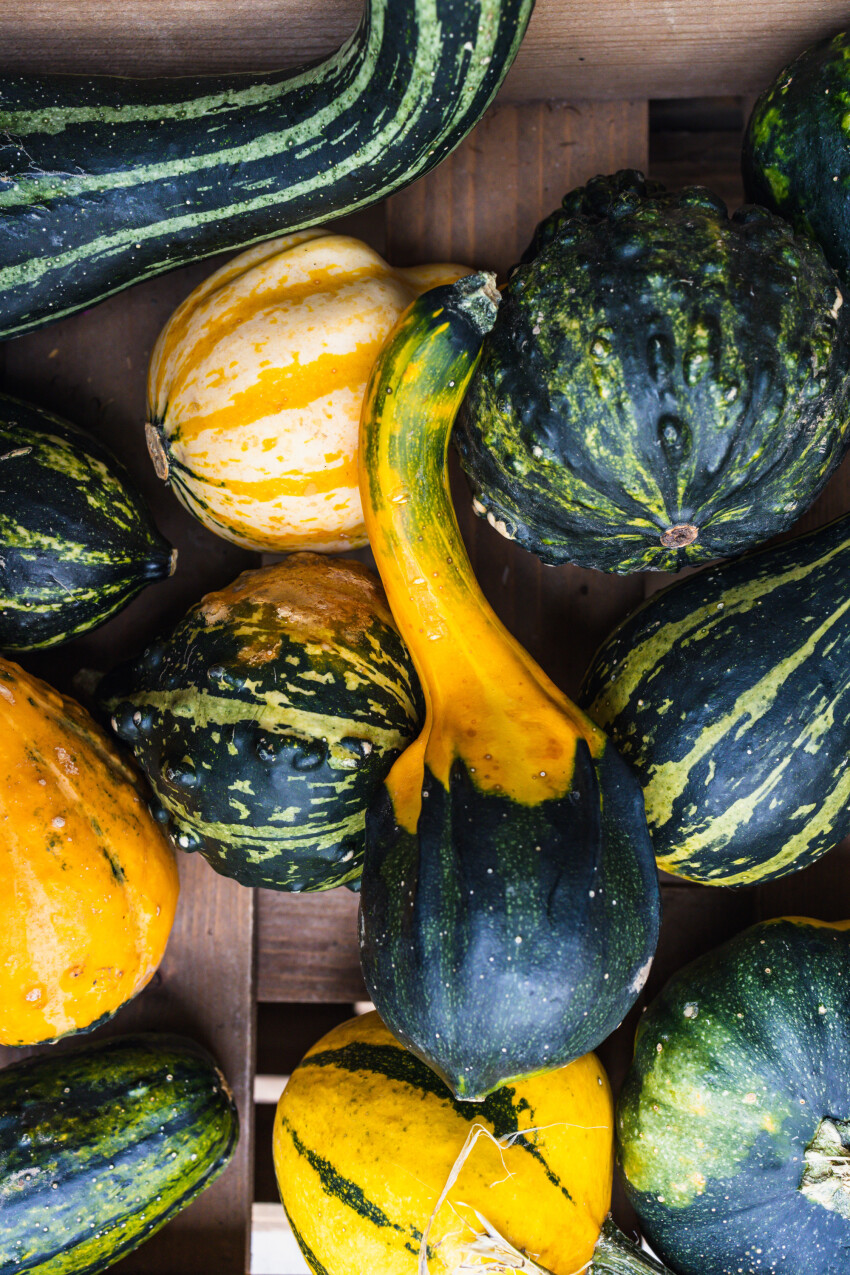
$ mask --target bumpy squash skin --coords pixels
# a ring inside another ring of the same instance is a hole
[[[503,304],[460,415],[456,441],[479,514],[548,563],[571,562],[608,571],[669,570],[739,553],[788,527],[813,501],[846,450],[850,314],[819,248],[766,210],[748,206],[728,218],[724,203],[701,187],[669,192],[628,170],[569,193],[560,210],[541,224],[525,259],[506,285]]]
[[[39,649],[63,642],[106,621],[147,586],[170,575],[177,552],[159,534],[141,497],[134,491],[122,467],[99,442],[63,420],[35,406],[7,396],[0,396],[0,648],[9,651]]]
[[[148,1034],[104,1040],[83,1050],[26,1060],[0,1071],[0,1270],[3,1274],[37,1271],[42,1275],[95,1275],[135,1249],[206,1188],[226,1167],[238,1138],[238,1115],[225,1079],[204,1049],[183,1037]]]
[[[776,211],[799,230],[816,238],[845,286],[850,282],[850,159],[846,123],[850,102],[850,32],[817,42],[784,68],[757,100],[744,135],[743,172],[747,197]]]
[[[736,886],[774,879],[809,865],[850,833],[850,773],[846,764],[850,743],[850,604],[846,588],[850,566],[850,517],[844,517],[816,532],[706,570],[654,596],[625,620],[595,654],[578,700],[591,718],[604,728],[642,782],[649,826],[659,868],[704,884]]]
[[[119,737],[131,745],[168,819],[171,833],[181,850],[199,850],[217,871],[246,885],[295,891],[325,889],[359,880],[363,857],[365,808],[400,751],[415,734],[419,718],[415,674],[376,577],[361,564],[306,554],[291,555],[277,565],[241,574],[232,585],[204,597],[165,640],[152,644],[140,658],[118,668],[103,683],[99,694]]]
[[[68,76],[4,76],[0,82],[0,132],[10,140],[4,151],[4,181],[0,196],[0,338],[16,335],[96,302],[126,286],[203,257],[313,225],[375,203],[436,167],[462,140],[489,105],[519,48],[534,2],[526,0],[367,0],[357,32],[323,62],[284,73],[158,79]]]
[[[617,1108],[619,1154],[629,1198],[654,1249],[681,1275],[846,1275],[850,1220],[799,1190],[807,1166],[806,1152],[824,1117],[843,1122],[850,1111],[850,992],[847,975],[850,952],[850,922],[828,925],[799,917],[757,925],[680,971],[651,1005],[639,1023],[634,1059]],[[837,1192],[848,1208],[847,1185]]]
[[[0,660],[0,1039],[0,1045],[29,1045],[90,1028],[112,1015],[149,982],[163,955],[174,917],[179,887],[174,855],[163,832],[150,814],[138,778],[82,708],[6,660]]]
[[[646,979],[657,939],[659,906],[657,881],[638,784],[602,734],[552,683],[498,621],[476,584],[449,498],[446,461],[451,425],[495,309],[485,276],[472,276],[422,296],[400,321],[373,374],[361,427],[361,482],[369,536],[396,620],[414,658],[428,711],[422,734],[395,763],[367,817],[367,846],[361,897],[361,959],[369,993],[390,1029],[437,1072],[460,1099],[477,1100],[514,1077],[562,1065],[593,1047],[621,1021]]]

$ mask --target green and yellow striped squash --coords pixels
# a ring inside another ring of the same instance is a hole
[[[272,240],[239,255],[208,278],[177,309],[156,341],[149,370],[147,439],[158,475],[169,480],[182,503],[210,530],[246,548],[278,553],[296,550],[342,551],[366,545],[357,469],[359,419],[368,376],[385,339],[401,312],[425,289],[461,276],[465,268],[439,265],[393,270],[368,244],[318,228]]]
[[[580,695],[580,704],[607,733],[642,781],[649,827],[660,868],[705,884],[735,886],[773,879],[807,866],[850,833],[850,600],[850,517],[846,516],[812,533],[706,570],[652,597],[613,632],[594,657]]]
[[[150,646],[140,658],[117,668],[104,682],[99,695],[119,738],[130,744],[156,795],[179,848],[200,851],[218,871],[246,885],[295,891],[324,889],[358,881],[363,860],[365,808],[393,761],[414,735],[419,721],[417,680],[376,576],[360,564],[303,552],[272,566],[242,574],[229,587],[209,594],[189,611],[170,636]]]
[[[484,332],[492,325],[498,296],[492,275],[473,275],[425,294],[408,309],[383,351],[371,379],[361,426],[361,481],[367,530],[394,616],[411,652],[426,697],[426,722],[419,736],[394,764],[368,812],[361,906],[361,959],[370,996],[390,1029],[463,1099],[478,1100],[505,1081],[562,1065],[592,1049],[617,1026],[637,997],[649,972],[659,929],[658,884],[639,785],[600,730],[551,682],[496,617],[478,587],[454,514],[448,486],[447,451],[453,420],[478,358]]]
[[[201,258],[311,226],[373,204],[433,169],[459,144],[490,104],[518,50],[534,0],[366,0],[362,18],[354,34],[326,59],[289,72],[161,79],[102,76],[5,76],[0,79],[0,132],[5,140],[0,203],[0,337],[11,337],[90,305],[138,281]]]
[[[133,1251],[203,1191],[226,1167],[238,1139],[237,1112],[225,1078],[206,1051],[189,1039],[169,1035],[143,1034],[100,1041],[81,1050],[26,1059],[0,1071],[0,1270],[3,1274],[36,1272],[40,1275],[96,1275]]]
[[[613,1109],[607,1075],[591,1053],[554,1072],[495,1090],[481,1103],[459,1102],[427,1066],[402,1047],[373,1012],[340,1025],[313,1046],[291,1077],[276,1110],[273,1155],[281,1198],[304,1257],[314,1275],[457,1275],[464,1271],[523,1271],[546,1275],[574,1275],[589,1268],[596,1275],[644,1275],[662,1269],[635,1250],[605,1218],[610,1204],[613,1163]]]

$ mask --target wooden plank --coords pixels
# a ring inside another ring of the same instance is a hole
[[[516,100],[695,96],[758,92],[784,64],[813,41],[847,25],[847,6],[837,0],[773,0],[741,5],[732,0],[640,0],[597,0],[593,3],[566,4],[561,0],[538,0],[525,40],[501,93],[504,99]],[[0,43],[3,67],[11,72],[78,71],[143,75],[216,72],[294,66],[329,53],[356,28],[363,0],[338,0],[333,4],[304,0],[126,0],[117,5],[107,0],[6,0],[0,8]]]
[[[357,929],[358,896],[344,888],[312,895],[294,895],[272,891],[258,891],[257,926],[257,999],[261,1001],[351,1003],[368,998],[360,969]]]

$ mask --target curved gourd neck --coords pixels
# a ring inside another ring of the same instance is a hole
[[[361,429],[361,485],[367,530],[393,614],[413,657],[427,702],[426,726],[416,744],[399,760],[388,782],[397,814],[408,828],[418,815],[423,764],[447,789],[454,760],[463,760],[481,790],[502,793],[529,806],[569,791],[577,736],[584,736],[594,752],[601,751],[605,738],[553,684],[496,617],[477,585],[453,509],[448,484],[447,453],[454,418],[476,365],[483,335],[495,319],[497,298],[493,276],[472,275],[447,288],[428,292],[406,312],[384,352],[367,393]]]

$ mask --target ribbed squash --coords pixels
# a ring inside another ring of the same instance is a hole
[[[113,1014],[149,981],[163,956],[179,895],[177,869],[167,839],[148,811],[138,780],[82,708],[8,661],[0,660],[0,1029],[0,1044],[27,1045],[87,1029]]]
[[[358,427],[367,380],[382,344],[400,314],[422,290],[459,277],[465,268],[441,265],[394,271],[373,249],[356,239],[319,229],[275,239],[238,256],[200,285],[175,312],[158,339],[150,364],[148,442],[159,476],[168,478],[183,504],[212,531],[247,548],[276,552],[306,549],[337,552],[366,544],[357,473]]]
[[[421,735],[394,765],[368,815],[361,906],[361,957],[370,996],[390,1029],[441,1076],[458,1097],[477,1100],[509,1079],[562,1065],[596,1046],[622,1020],[647,978],[658,934],[658,886],[639,785],[603,735],[553,684],[501,624],[479,591],[448,495],[446,455],[452,422],[495,313],[494,277],[478,275],[425,294],[409,309],[386,346],[372,377],[361,427],[361,479],[368,532],[395,618],[409,647],[424,690],[428,715]]]
[[[300,891],[357,882],[363,864],[365,809],[393,761],[415,734],[419,720],[415,674],[376,577],[363,565],[308,553],[291,555],[278,564],[240,575],[234,583],[201,599],[168,637],[150,646],[139,659],[118,668],[101,684],[100,697],[120,738],[131,745],[166,813],[175,842],[184,850],[199,850],[218,871],[246,885]]]
[[[340,1025],[313,1046],[289,1080],[275,1115],[273,1154],[281,1198],[306,1261],[315,1275],[448,1275],[466,1271],[515,1271],[575,1275],[593,1261],[592,1272],[629,1275],[662,1269],[634,1249],[605,1218],[610,1202],[613,1162],[613,1107],[607,1077],[597,1058],[589,1054],[554,1072],[498,1089],[481,1103],[458,1102],[428,1067],[402,1047],[373,1012]]]

